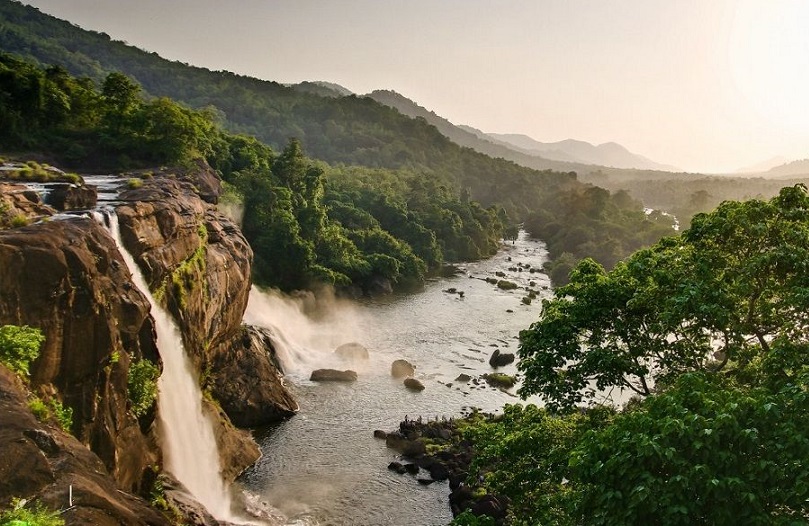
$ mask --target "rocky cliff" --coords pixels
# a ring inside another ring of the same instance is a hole
[[[149,494],[161,461],[154,425],[156,406],[137,420],[127,396],[127,377],[130,363],[143,357],[160,364],[148,302],[132,283],[128,270],[106,229],[87,216],[18,226],[53,213],[20,187],[4,186],[0,188],[0,207],[11,219],[19,215],[25,218],[0,225],[0,324],[39,326],[46,337],[40,356],[32,365],[31,385],[14,387],[8,382],[0,382],[0,400],[14,400],[8,411],[22,413],[23,428],[0,433],[0,477],[15,470],[5,453],[12,443],[27,444],[19,434],[36,429],[35,421],[24,403],[25,387],[47,399],[55,399],[74,409],[70,458],[86,455],[86,467],[100,476],[109,473],[111,485],[130,493]],[[205,405],[215,429],[225,477],[232,480],[260,454],[249,434],[233,426],[228,413],[243,427],[287,417],[297,409],[271,362],[269,340],[244,336],[251,333],[241,324],[249,293],[252,251],[239,230],[210,204],[217,201],[218,183],[204,164],[175,176],[165,173],[144,181],[141,188],[125,191],[117,211],[124,244],[137,260],[154,294],[174,315],[208,398]],[[24,487],[31,493],[21,494],[14,477],[0,488],[0,507],[12,496],[38,496],[46,500],[56,474]],[[142,501],[132,497],[138,506],[123,501],[131,498],[121,493],[122,516],[138,516]],[[142,520],[119,519],[115,524],[154,524],[145,514]],[[71,438],[52,428],[46,432],[66,443]],[[75,465],[48,458],[69,472]],[[78,442],[86,446],[81,455],[72,449]],[[40,464],[41,472],[57,469]],[[83,523],[105,524],[91,519]]]
[[[144,490],[144,477],[159,460],[159,453],[150,432],[153,413],[138,421],[127,408],[127,373],[132,360],[143,358],[158,362],[147,299],[131,284],[129,273],[113,241],[104,228],[90,218],[77,218],[63,221],[51,221],[0,232],[0,324],[27,325],[41,329],[46,337],[39,357],[31,367],[31,386],[44,397],[55,397],[73,409],[73,434],[99,456],[122,489],[136,492]]]

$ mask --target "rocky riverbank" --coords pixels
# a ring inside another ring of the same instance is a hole
[[[429,485],[438,482],[448,481],[450,493],[449,500],[453,515],[457,516],[467,510],[473,515],[491,517],[497,525],[502,524],[506,516],[508,503],[506,498],[488,493],[476,483],[480,474],[472,472],[473,466],[474,449],[472,444],[462,438],[461,428],[467,424],[465,420],[447,419],[425,420],[421,418],[411,419],[407,418],[399,424],[399,429],[389,432],[378,430],[373,433],[376,438],[384,439],[387,446],[401,453],[401,459],[390,463],[387,468],[404,476],[412,476],[418,484]]]

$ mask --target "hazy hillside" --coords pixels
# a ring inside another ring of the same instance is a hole
[[[288,86],[298,91],[326,97],[341,97],[354,95],[354,93],[346,88],[335,83],[320,81],[305,81],[297,84],[292,84]]]
[[[598,145],[594,145],[588,142],[571,139],[549,143],[543,143],[523,134],[505,134],[489,133],[488,136],[502,143],[510,145],[532,155],[539,155],[552,159],[619,168],[670,171],[680,171],[676,167],[655,162],[641,155],[631,152],[623,146],[614,142],[609,142]]]
[[[376,90],[366,96],[380,103],[396,109],[401,113],[410,117],[423,119],[428,123],[434,126],[445,136],[456,143],[487,155],[512,161],[523,166],[540,170],[579,171],[589,170],[595,168],[581,163],[572,163],[546,158],[539,155],[516,151],[514,147],[496,141],[489,137],[481,136],[471,131],[469,127],[457,126],[448,120],[425,108],[408,98],[394,91],[388,90]]]
[[[473,198],[485,205],[500,203],[515,217],[520,217],[537,206],[538,200],[555,187],[571,184],[571,177],[553,173],[542,173],[460,147],[423,120],[410,118],[365,96],[326,97],[304,92],[296,88],[222,71],[213,71],[168,60],[112,39],[106,34],[84,30],[72,24],[41,13],[37,9],[7,0],[0,0],[0,49],[44,65],[60,65],[76,76],[87,76],[98,82],[110,71],[120,71],[136,80],[148,95],[169,97],[195,108],[210,108],[225,128],[232,132],[251,134],[280,152],[292,137],[299,139],[308,155],[332,164],[360,165],[375,168],[401,169],[433,175],[457,188],[466,187]]]
[[[764,175],[772,177],[786,177],[800,175],[809,175],[809,159],[801,159],[803,160],[798,160],[775,167],[766,172]]]

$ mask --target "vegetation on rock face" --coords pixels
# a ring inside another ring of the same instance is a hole
[[[28,403],[28,407],[37,419],[43,423],[53,418],[65,432],[70,433],[73,423],[73,409],[65,406],[58,400],[54,398],[49,398],[47,403],[34,395]]]
[[[137,417],[143,416],[153,405],[158,393],[157,388],[157,381],[160,375],[160,371],[158,367],[150,361],[146,359],[141,359],[130,364],[128,375],[128,397],[132,413]]]
[[[29,375],[29,366],[39,355],[41,345],[45,339],[40,329],[23,326],[5,325],[0,328],[0,362],[23,379],[27,379]]]
[[[66,523],[58,511],[51,511],[46,508],[40,503],[28,507],[28,502],[24,499],[13,499],[11,503],[10,509],[0,512],[0,526],[62,526]]]

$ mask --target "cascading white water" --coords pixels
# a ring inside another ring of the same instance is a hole
[[[218,451],[211,423],[202,412],[202,394],[191,364],[184,350],[180,332],[171,316],[155,301],[138,266],[121,241],[117,216],[113,212],[109,217],[109,229],[130,272],[136,285],[149,301],[157,335],[157,344],[163,363],[163,370],[158,382],[159,433],[161,438],[166,470],[173,474],[214,517],[221,520],[238,520],[231,511],[231,495],[221,476]]]

